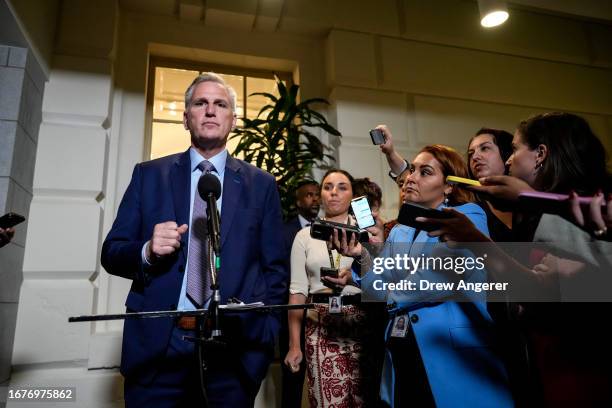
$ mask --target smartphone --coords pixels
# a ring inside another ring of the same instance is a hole
[[[544,212],[554,214],[566,214],[569,210],[569,195],[565,194],[561,194],[535,191],[525,192],[519,194],[519,205],[520,209],[527,211]],[[578,200],[581,205],[590,205],[593,197],[578,197]],[[605,199],[602,203],[602,211],[606,206]]]
[[[379,145],[384,144],[386,140],[385,139],[383,131],[380,129],[371,129],[369,133],[371,138],[374,145]]]
[[[404,203],[401,208],[397,219],[398,223],[422,230],[429,231],[433,231],[436,227],[414,220],[418,217],[436,218],[438,219],[451,218],[453,215],[436,209],[426,207],[412,203]]]
[[[372,215],[370,207],[366,196],[362,196],[357,198],[356,198],[351,201],[351,207],[356,218],[357,224],[361,230],[375,225],[375,221]]]
[[[19,224],[20,223],[24,221],[25,221],[25,217],[22,216],[18,214],[11,212],[10,212],[0,217],[0,228],[7,229]]]
[[[454,184],[463,184],[468,185],[481,186],[481,183],[477,180],[469,179],[461,177],[448,175],[446,179],[447,183]]]
[[[348,240],[350,240],[350,234],[356,234],[358,238],[359,242],[369,242],[369,237],[367,231],[360,230],[357,226],[332,222],[330,221],[317,219],[310,225],[310,236],[315,239],[326,241],[328,241],[333,234],[334,229],[338,230],[339,236],[340,238],[342,230],[346,231]]]
[[[338,278],[338,270],[337,268],[325,267],[321,267],[320,270],[320,276],[321,278],[327,276],[327,277]],[[335,290],[337,286],[336,284],[324,280],[320,280],[322,284],[327,287]]]

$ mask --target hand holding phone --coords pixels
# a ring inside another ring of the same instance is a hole
[[[320,276],[321,278],[325,277],[338,278],[338,270],[337,268],[325,267],[321,267],[320,270]],[[327,287],[335,290],[337,287],[337,285],[324,279],[321,279],[321,283],[325,286]]]
[[[374,219],[366,196],[363,196],[356,198],[351,201],[351,206],[358,225],[360,229],[364,229],[368,228],[372,226],[376,223]]]

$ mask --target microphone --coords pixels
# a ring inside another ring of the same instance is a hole
[[[212,256],[214,260],[213,270],[211,270],[212,278],[212,283],[211,288],[213,292],[211,301],[209,307],[211,326],[211,334],[212,338],[217,338],[222,336],[222,332],[220,324],[219,304],[221,300],[219,286],[217,278],[218,269],[220,266],[220,221],[216,201],[221,195],[221,185],[219,179],[214,175],[210,173],[205,173],[199,179],[197,188],[200,196],[207,203],[208,233],[209,239],[214,252]]]
[[[215,254],[219,255],[220,251],[220,225],[219,214],[217,208],[216,200],[221,196],[221,184],[218,178],[214,175],[210,173],[205,173],[200,178],[197,186],[200,197],[207,203],[208,233]]]

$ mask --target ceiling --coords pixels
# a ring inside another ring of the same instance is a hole
[[[612,22],[612,1],[608,0],[508,0],[510,9],[514,7],[536,11],[550,14],[572,16],[586,19]],[[178,15],[182,17],[188,15],[189,11],[208,7],[219,0],[119,0],[122,9],[149,14],[168,15]],[[297,0],[252,0],[239,2],[234,6],[239,8],[241,4],[247,7],[253,7],[257,9],[270,8],[282,9],[283,3]],[[466,0],[475,2],[477,0]]]
[[[575,16],[590,19],[612,21],[612,1],[608,0],[510,0],[509,3],[522,7],[554,14],[561,14]]]

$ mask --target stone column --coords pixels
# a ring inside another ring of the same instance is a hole
[[[0,215],[10,211],[23,215],[28,219],[33,190],[33,176],[41,113],[42,98],[45,82],[45,77],[38,63],[27,48],[0,45]],[[19,290],[23,278],[22,271],[25,244],[29,221],[16,226],[16,234],[11,243],[0,249],[0,383],[5,382],[9,377],[19,297]]]
[[[30,212],[30,228],[25,247],[23,274],[12,359],[13,371],[10,384],[14,387],[30,385],[76,387],[77,405],[92,407],[113,405],[120,397],[121,385],[117,370],[91,370],[92,350],[96,350],[92,323],[68,323],[68,316],[91,314],[97,311],[99,260],[105,203],[105,189],[111,129],[111,117],[114,87],[113,67],[114,61],[113,50],[118,9],[116,1],[94,2],[79,0],[64,1],[59,20],[53,61],[42,104],[42,116],[33,186],[33,197]],[[96,32],[95,36],[84,35],[88,32]]]

